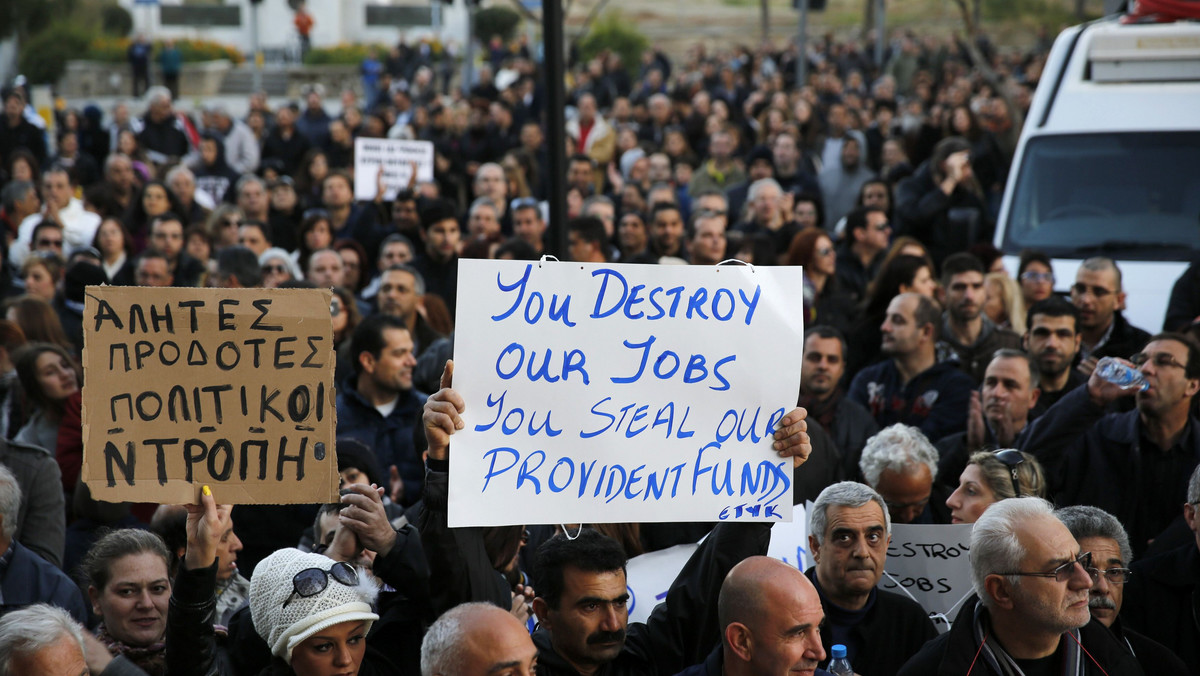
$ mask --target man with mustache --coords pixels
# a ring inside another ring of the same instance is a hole
[[[982,311],[986,295],[984,284],[984,268],[980,260],[971,253],[962,252],[946,257],[942,267],[942,282],[946,292],[946,310],[943,321],[942,338],[951,349],[960,367],[978,383],[983,380],[986,368],[996,350],[1005,348],[1018,349],[1022,346],[1020,336],[1009,330],[997,327]]]
[[[1015,674],[1142,674],[1137,662],[1104,626],[1090,617],[1088,599],[1094,580],[1089,570],[1093,564],[1093,554],[1082,550],[1065,525],[1055,517],[1051,504],[1035,496],[1002,500],[988,507],[972,528],[970,564],[975,595],[964,603],[951,629],[928,643],[897,673],[901,676],[972,673],[978,676],[1007,676]]]
[[[1024,349],[1036,362],[1040,376],[1040,397],[1029,415],[1030,420],[1036,419],[1066,394],[1087,381],[1087,377],[1072,367],[1082,342],[1079,332],[1079,311],[1074,305],[1060,297],[1053,295],[1034,304],[1027,313],[1027,332],[1023,340]]]
[[[1089,506],[1070,506],[1056,510],[1055,514],[1068,528],[1082,551],[1092,552],[1093,585],[1089,597],[1089,607],[1092,618],[1109,628],[1114,635],[1138,660],[1146,674],[1188,674],[1187,668],[1180,658],[1163,645],[1124,626],[1119,615],[1122,608],[1125,585],[1131,577],[1129,566],[1132,554],[1128,536],[1120,522],[1112,515],[1098,508]]]
[[[816,564],[805,573],[816,589],[826,616],[821,631],[821,641],[827,653],[834,644],[843,644],[856,673],[862,676],[891,676],[929,640],[938,634],[922,606],[906,597],[876,588],[884,569],[890,538],[891,521],[883,498],[865,484],[847,481],[831,485],[820,493],[810,513],[809,536],[810,551]]]
[[[816,665],[827,656],[821,641],[820,628],[825,616],[815,587],[802,573],[786,563],[764,556],[746,558],[733,568],[723,581],[718,601],[718,625],[721,631],[721,645],[702,663],[681,672],[676,676],[750,676],[784,674],[801,674],[805,676],[829,676],[827,672]]]

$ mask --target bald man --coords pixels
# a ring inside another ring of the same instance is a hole
[[[816,665],[827,657],[821,639],[820,628],[824,615],[818,594],[812,583],[796,568],[769,557],[757,556],[745,559],[730,571],[722,585],[718,601],[718,619],[722,632],[722,643],[704,662],[682,672],[677,676],[756,676],[794,674],[829,676]]]
[[[537,666],[537,651],[526,628],[511,614],[489,603],[466,603],[455,607],[443,614],[430,628],[426,634],[421,647],[421,676],[470,676],[480,674],[504,674],[510,676],[534,676]]]

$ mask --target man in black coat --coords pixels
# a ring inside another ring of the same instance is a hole
[[[972,580],[976,593],[961,609],[951,630],[928,643],[898,671],[899,676],[961,675],[992,676],[1041,673],[1135,675],[1144,673],[1136,661],[1104,626],[1090,617],[1088,599],[1093,584],[1091,555],[1082,551],[1068,529],[1055,516],[1051,505],[1038,497],[1005,499],[990,506],[973,527],[971,539]]]
[[[1124,616],[1130,625],[1172,650],[1190,667],[1193,676],[1200,674],[1200,467],[1192,473],[1188,486],[1187,502],[1184,506],[1184,518],[1195,540],[1165,553],[1133,563],[1130,582],[1126,590]]]
[[[1055,515],[1067,526],[1083,551],[1092,552],[1093,586],[1089,595],[1089,606],[1092,617],[1108,628],[1114,635],[1136,658],[1147,674],[1174,674],[1186,676],[1188,668],[1173,652],[1161,644],[1127,627],[1120,616],[1123,604],[1125,587],[1131,576],[1128,566],[1132,556],[1129,538],[1120,522],[1113,516],[1098,508],[1087,506],[1070,506],[1056,510]]]
[[[828,432],[842,459],[842,478],[856,479],[860,477],[858,462],[868,438],[880,430],[872,415],[862,406],[846,398],[843,380],[846,368],[846,341],[842,333],[833,327],[818,325],[805,330],[803,372],[798,405],[809,410],[809,420],[817,422]]]
[[[1129,324],[1120,311],[1125,307],[1126,295],[1123,290],[1120,270],[1111,258],[1095,257],[1083,261],[1076,274],[1076,280],[1071,289],[1071,301],[1079,310],[1079,333],[1082,339],[1080,350],[1083,362],[1078,366],[1085,375],[1089,375],[1099,359],[1110,356],[1127,358],[1142,348],[1150,338],[1150,333]]]
[[[829,486],[817,498],[810,514],[809,547],[816,565],[805,572],[818,591],[826,619],[821,629],[822,643],[829,654],[834,644],[844,644],[855,672],[864,676],[891,676],[937,632],[924,609],[912,600],[876,587],[883,574],[890,538],[890,521],[883,497],[862,483],[846,481]],[[823,660],[822,667],[828,669],[828,662]]]

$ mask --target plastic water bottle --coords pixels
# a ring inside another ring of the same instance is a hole
[[[828,671],[835,676],[854,676],[854,671],[847,657],[847,650],[844,644],[834,644],[831,649],[832,658],[828,666]]]
[[[1105,357],[1099,361],[1096,367],[1096,372],[1099,377],[1124,389],[1137,388],[1138,391],[1145,391],[1149,387],[1140,370],[1131,367],[1111,357]]]

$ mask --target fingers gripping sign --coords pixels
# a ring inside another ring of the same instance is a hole
[[[780,457],[790,457],[794,468],[803,464],[808,458],[812,451],[811,439],[808,434],[807,413],[806,409],[797,407],[793,409],[780,420],[773,435],[774,439],[773,448]]]
[[[428,398],[424,407],[423,422],[426,435],[428,441],[430,458],[436,460],[445,460],[448,456],[449,437],[466,426],[461,416],[465,409],[465,402],[461,395],[451,388],[454,365],[453,360],[448,360],[443,372],[439,391]]]

